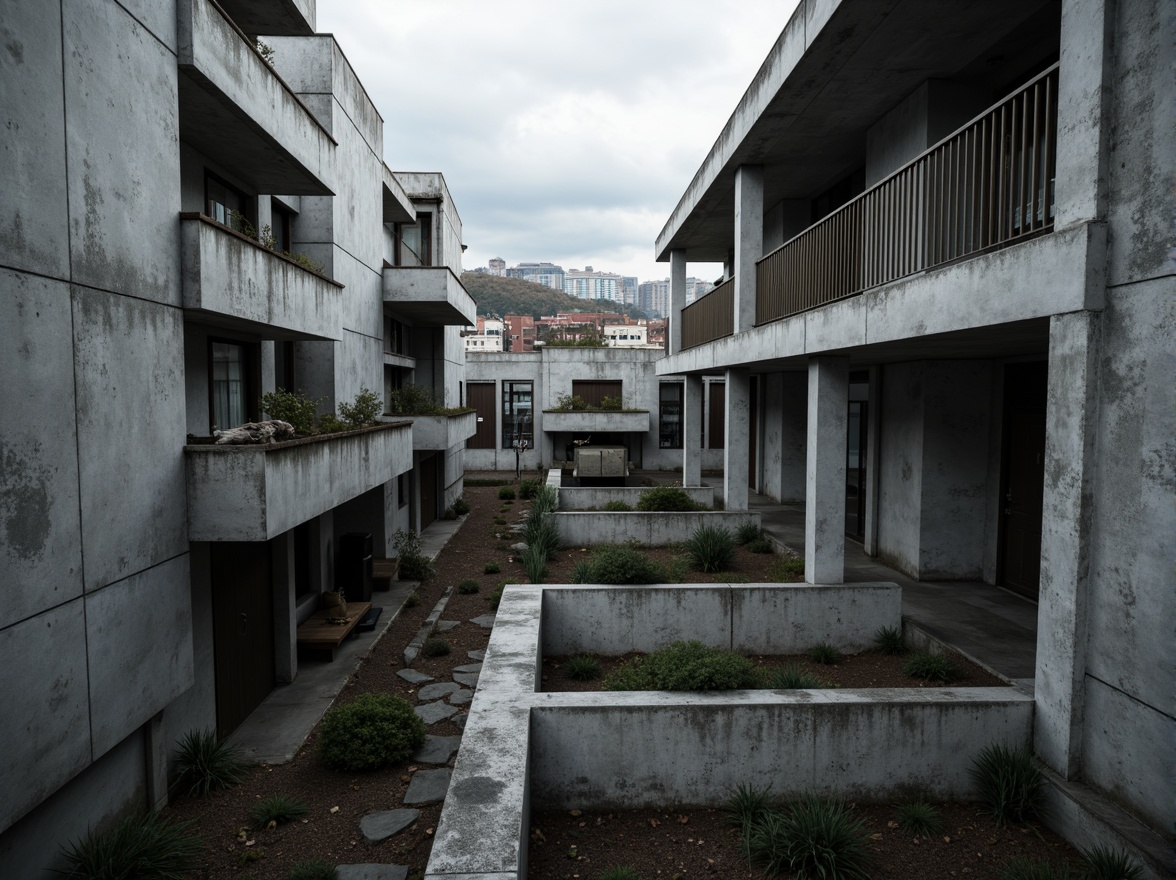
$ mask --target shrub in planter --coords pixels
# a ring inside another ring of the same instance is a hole
[[[237,750],[218,738],[213,730],[194,730],[185,735],[181,741],[177,754],[178,784],[189,795],[204,795],[213,790],[228,788],[241,782],[246,776],[247,768]]]
[[[635,508],[623,501],[614,500],[606,503],[604,510],[612,512],[631,512]]]
[[[664,575],[661,566],[644,554],[630,547],[619,545],[606,545],[597,549],[589,563],[590,569],[587,573],[587,580],[578,582],[620,585],[629,584],[649,584],[663,582]]]
[[[939,834],[944,826],[944,821],[938,809],[920,796],[916,800],[900,805],[897,810],[896,817],[899,828],[906,833],[916,837],[931,837]]]
[[[458,591],[460,594],[467,595],[478,593],[480,589],[478,581],[471,578],[462,580],[458,585]]]
[[[640,511],[693,511],[702,509],[700,505],[696,504],[681,487],[658,486],[642,492],[638,499],[636,507]]]
[[[754,523],[745,523],[736,529],[736,542],[740,545],[747,545],[761,538],[762,536],[762,530],[760,526]]]
[[[522,500],[530,500],[534,499],[538,490],[543,483],[538,479],[532,478],[521,480],[518,487],[518,497]]]
[[[338,412],[342,421],[348,429],[356,429],[375,424],[383,409],[383,402],[377,394],[369,389],[363,388],[350,403],[344,402],[338,403]]]
[[[467,515],[470,512],[471,508],[470,504],[465,500],[463,496],[459,496],[453,503],[452,508],[457,516]]]
[[[907,653],[909,649],[906,644],[901,625],[890,627],[881,627],[875,632],[873,640],[875,649],[884,654],[891,655],[902,655]]]
[[[791,556],[786,558],[776,560],[771,563],[768,570],[769,575],[773,581],[782,583],[795,582],[799,580],[803,580],[805,567],[804,558],[797,556]]]
[[[260,408],[269,418],[286,421],[293,426],[297,435],[304,436],[316,433],[318,426],[317,408],[321,400],[312,399],[300,392],[292,392],[280,389],[264,394],[260,399]]]
[[[514,500],[516,496],[515,488],[508,486],[503,486],[498,489],[497,497],[502,500]]]
[[[111,828],[101,832],[90,830],[82,838],[62,848],[61,853],[69,869],[62,872],[65,876],[85,880],[108,880],[112,878],[160,878],[164,880],[180,880],[188,876],[202,850],[201,840],[188,834],[190,824],[169,824],[157,813],[145,817],[132,815],[124,818]]]
[[[531,584],[541,584],[546,574],[546,566],[547,558],[546,551],[538,545],[532,545],[522,554],[521,562]]]
[[[761,537],[747,543],[746,547],[750,552],[760,554],[771,554],[775,552],[775,548],[771,540],[765,537]]]
[[[1027,748],[1014,749],[998,745],[986,748],[974,759],[969,774],[980,789],[982,799],[988,806],[991,814],[998,824],[1017,823],[1038,815],[1042,805],[1041,772]]]
[[[259,801],[249,812],[256,828],[263,829],[268,828],[271,822],[276,826],[284,824],[301,818],[309,812],[309,806],[303,802],[283,794],[278,794]]]
[[[566,677],[579,681],[589,681],[599,678],[602,670],[600,661],[596,657],[589,655],[577,655],[569,658],[565,663],[564,672]]]
[[[627,664],[620,669],[626,670],[622,675],[610,674],[604,681],[605,690],[647,690],[692,691],[726,690],[757,687],[759,679],[755,666],[751,661],[736,652],[707,646],[697,641],[678,641]]]
[[[735,542],[730,532],[723,528],[705,526],[700,528],[684,543],[684,547],[693,567],[704,572],[715,572],[724,570],[729,568],[734,557],[735,549]]]
[[[806,670],[800,664],[791,664],[770,672],[767,678],[768,687],[775,689],[807,689],[824,688],[828,686],[824,681]]]
[[[790,872],[799,880],[838,878],[845,880],[866,880],[870,864],[867,834],[860,820],[854,818],[850,809],[841,800],[810,795],[803,795],[792,801],[787,811],[770,811],[752,826],[745,842],[750,861],[763,867],[768,874],[779,875]]]
[[[424,741],[426,733],[425,724],[406,700],[388,694],[364,694],[351,703],[333,708],[326,713],[319,730],[317,748],[320,759],[330,768],[342,772],[370,772],[405,761]]]
[[[401,530],[395,533],[393,540],[393,546],[399,559],[398,576],[399,580],[424,581],[433,575],[434,569],[431,561],[421,553],[421,546],[419,536],[412,530],[407,531]]]
[[[500,564],[495,561],[485,563],[484,568],[484,574],[494,574],[500,572]]]
[[[428,658],[433,658],[447,655],[451,653],[452,647],[447,640],[437,637],[430,637],[424,643],[421,650],[422,655]]]
[[[844,658],[840,651],[835,647],[828,643],[819,643],[808,651],[808,656],[811,661],[826,665],[834,665],[840,663]]]
[[[903,666],[903,673],[909,677],[921,679],[927,681],[936,681],[944,683],[950,683],[960,678],[960,673],[953,663],[943,656],[924,651],[915,651],[909,655]]]

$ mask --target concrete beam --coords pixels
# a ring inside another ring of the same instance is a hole
[[[809,359],[807,439],[805,579],[808,583],[840,584],[844,582],[844,520],[848,390],[848,357],[824,356]]]
[[[734,261],[734,332],[738,334],[755,326],[756,306],[756,262],[763,254],[763,222],[764,216],[763,167],[758,165],[742,165],[735,172]]]
[[[746,368],[726,370],[724,470],[724,498],[727,511],[745,511],[748,507],[748,490],[747,469],[750,452],[750,375]]]

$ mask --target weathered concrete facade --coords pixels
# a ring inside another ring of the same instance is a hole
[[[291,442],[272,449],[188,446],[185,439],[259,417],[259,397],[277,388],[307,392],[328,412],[366,388],[382,391],[390,364],[456,400],[465,364],[457,332],[474,310],[462,290],[459,312],[430,312],[429,296],[386,284],[382,267],[398,264],[401,232],[428,211],[427,271],[461,275],[461,224],[441,174],[394,175],[383,163],[382,121],[332,37],[314,34],[314,0],[215,3],[193,0],[148,4],[85,0],[69,4],[7,3],[0,16],[8,47],[0,62],[0,111],[8,131],[0,173],[8,195],[0,230],[0,402],[6,415],[0,430],[0,689],[7,707],[0,720],[0,876],[46,878],[63,845],[129,809],[155,808],[167,800],[166,757],[180,737],[198,727],[228,732],[238,723],[218,698],[225,632],[215,613],[216,593],[228,583],[244,606],[257,601],[259,632],[270,633],[259,657],[262,693],[298,675],[295,629],[334,583],[338,540],[348,532],[371,531],[376,555],[387,555],[390,535],[423,521],[411,424]],[[424,493],[439,514],[461,491],[461,432],[433,432],[436,491]],[[386,346],[388,320],[401,309],[403,359]],[[252,567],[249,583],[225,577],[243,559]],[[271,67],[254,46],[258,33],[275,49]]]
[[[1176,262],[1172,259],[1176,10],[1163,0],[1061,1],[986,4],[803,0],[659,236],[656,253],[684,277],[687,261],[728,260],[735,282],[728,335],[691,324],[691,307],[671,296],[677,346],[658,367],[658,376],[715,377],[746,369],[756,381],[750,483],[777,500],[808,501],[808,580],[838,581],[844,536],[916,579],[981,580],[1015,590],[1039,602],[1034,748],[1079,804],[1085,790],[1170,838],[1176,791],[1176,716],[1170,677],[1176,662],[1174,427]],[[1012,107],[1039,121],[1026,151],[995,136],[992,120]],[[1074,807],[1056,813],[1062,831],[1084,845],[1097,812]],[[763,217],[762,249],[748,259],[748,216]],[[947,168],[962,184],[940,191],[931,168]],[[834,362],[845,364],[849,392],[830,375]],[[1111,822],[1098,839],[1120,842]]]

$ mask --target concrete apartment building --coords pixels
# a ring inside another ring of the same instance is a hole
[[[657,238],[656,257],[671,264],[670,353],[656,368],[661,379],[684,378],[685,428],[698,424],[705,379],[725,378],[726,465],[723,489],[728,510],[746,506],[748,485],[778,500],[805,501],[807,581],[842,583],[847,535],[880,561],[917,579],[986,581],[1037,601],[1034,748],[1055,782],[1051,821],[1082,846],[1119,840],[1107,830],[1146,826],[1171,841],[1176,810],[1176,580],[1176,494],[1172,437],[1176,435],[1176,262],[1173,258],[1176,5],[1164,0],[997,0],[990,2],[802,0]],[[686,308],[685,282],[690,261],[725,261],[725,282]],[[701,464],[687,443],[684,483],[693,483]]]
[[[562,267],[548,262],[521,262],[515,266],[505,269],[505,277],[517,278],[550,287],[557,290],[564,290],[565,273]]]
[[[217,447],[192,441],[259,415],[259,395],[275,388],[306,391],[326,412],[360,392],[415,381],[456,403],[465,362],[458,327],[474,324],[475,305],[461,286],[461,224],[441,174],[393,174],[382,160],[382,120],[332,36],[315,34],[314,0],[174,0],[152,4],[82,0],[74,3],[6,3],[1,102],[7,133],[0,170],[9,206],[0,222],[3,412],[0,434],[0,578],[6,596],[0,614],[0,745],[0,877],[39,878],[55,863],[59,846],[119,813],[166,802],[168,757],[179,737],[198,727],[229,734],[271,691],[298,675],[295,630],[333,584],[344,534],[370,532],[375,556],[387,555],[394,531],[427,523],[461,491],[463,437],[403,422],[265,447]],[[257,34],[273,49],[272,67],[254,45]]]

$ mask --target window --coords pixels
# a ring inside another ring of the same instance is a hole
[[[618,380],[572,380],[572,395],[581,397],[590,407],[601,407],[603,398],[608,397],[622,399],[622,382]]]
[[[275,388],[292,392],[296,391],[295,374],[295,343],[291,341],[276,341],[275,346]]]
[[[431,249],[432,228],[430,213],[418,213],[416,222],[412,224],[399,224],[398,229],[398,241],[396,251],[397,266],[432,266]]]
[[[289,253],[291,246],[291,231],[293,214],[275,201],[271,201],[272,209],[272,217],[271,234],[273,238],[273,249],[282,252]]]
[[[725,448],[725,384],[721,382],[714,382],[709,384],[708,419],[709,447],[704,448],[719,449]]]
[[[224,430],[238,426],[254,419],[257,396],[256,391],[257,385],[255,347],[249,344],[210,339],[209,369],[210,375],[210,416],[212,430]]]
[[[681,383],[672,382],[659,384],[659,448],[670,449],[679,449],[683,447],[682,436],[682,407],[683,387]]]
[[[206,170],[205,177],[205,214],[218,222],[244,232],[242,220],[248,221],[251,213],[248,209],[248,200],[244,193]]]
[[[503,392],[502,449],[513,449],[517,438],[526,442],[526,448],[533,448],[532,381],[503,381]]]

